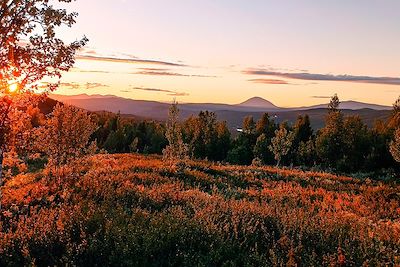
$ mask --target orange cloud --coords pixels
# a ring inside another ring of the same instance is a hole
[[[109,57],[98,56],[88,55],[79,55],[78,54],[77,59],[89,60],[98,61],[112,62],[119,63],[140,64],[145,64],[160,65],[169,66],[186,67],[187,65],[169,62],[163,61],[151,60],[143,59],[129,58]]]
[[[138,87],[133,87],[130,89],[135,90],[147,91],[154,92],[161,92],[166,93],[170,96],[187,96],[190,94],[183,92],[178,92],[170,90],[154,88]]]
[[[255,83],[268,84],[280,85],[291,84],[289,83],[288,82],[284,80],[274,79],[249,79],[251,80],[247,80]]]

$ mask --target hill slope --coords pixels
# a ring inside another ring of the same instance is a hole
[[[391,110],[392,108],[391,106],[387,106],[374,104],[360,102],[354,101],[342,101],[339,107],[342,109],[357,110],[362,109],[381,110]],[[305,109],[312,109],[325,108],[328,106],[328,102],[327,104],[323,104],[311,106],[309,107],[305,107]]]
[[[45,172],[20,175],[8,180],[4,187],[3,210],[0,227],[0,266],[29,265],[34,262],[38,266],[70,265],[89,266],[169,266],[224,266],[282,266],[289,262],[303,266],[325,266],[345,260],[357,267],[367,263],[374,265],[396,265],[400,256],[400,216],[400,187],[372,181],[365,183],[359,180],[322,173],[306,172],[265,167],[226,166],[207,162],[190,162],[183,170],[167,167],[161,157],[127,154],[123,155],[98,155],[75,163],[73,169],[65,168],[62,183],[58,183]]]
[[[321,105],[315,106],[311,109],[306,107],[298,108],[285,109],[277,107],[265,99],[259,98],[254,98],[237,105],[220,104],[208,103],[187,103],[179,104],[181,119],[185,119],[192,115],[197,115],[200,111],[205,110],[216,112],[219,120],[226,120],[231,130],[234,131],[241,126],[245,116],[252,115],[256,119],[260,118],[263,113],[267,112],[271,115],[276,115],[278,123],[286,120],[290,123],[294,123],[296,119],[299,115],[309,114],[313,127],[317,129],[323,126],[326,113],[325,105]],[[71,96],[51,95],[52,98],[91,111],[107,111],[116,113],[119,112],[124,115],[132,115],[138,117],[158,120],[161,121],[166,120],[168,114],[169,104],[155,101],[148,101],[128,99],[114,96],[104,96],[98,95],[90,96],[84,95]],[[367,104],[356,102],[349,103],[343,102],[344,113],[348,115],[359,115],[370,126],[378,119],[385,119],[390,115],[389,107]],[[354,106],[358,108],[353,110]]]

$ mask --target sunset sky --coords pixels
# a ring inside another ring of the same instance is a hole
[[[304,0],[251,0],[209,0],[197,1],[191,0],[147,1],[125,0],[78,0],[68,5],[68,10],[80,13],[76,25],[71,29],[62,29],[59,36],[68,42],[86,35],[90,41],[87,47],[78,56],[77,64],[71,72],[64,75],[58,94],[111,94],[134,99],[170,101],[175,97],[181,102],[203,102],[238,103],[254,96],[263,97],[282,107],[301,106],[328,102],[327,98],[336,92],[342,100],[353,100],[387,105],[391,105],[400,94],[400,0],[352,0],[326,1]]]

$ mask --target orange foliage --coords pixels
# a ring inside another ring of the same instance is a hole
[[[394,266],[400,263],[400,186],[370,180],[366,182],[348,177],[316,172],[307,172],[269,167],[251,167],[223,165],[200,161],[189,161],[183,170],[165,165],[160,156],[120,155],[98,155],[82,159],[79,166],[74,166],[75,172],[66,172],[65,184],[50,184],[44,172],[20,175],[8,181],[4,188],[3,204],[6,208],[0,227],[0,259],[0,264],[17,263],[27,264],[33,262],[46,265],[71,263],[90,264],[102,255],[103,264],[142,265],[171,263],[172,259],[182,259],[177,264],[201,264],[204,259],[210,265],[222,265],[229,262],[240,265],[245,263],[272,266],[309,266],[385,265]],[[124,254],[115,262],[110,253]],[[60,254],[54,255],[54,246],[61,250]],[[91,254],[93,261],[87,262]],[[3,255],[14,255],[7,258]]]

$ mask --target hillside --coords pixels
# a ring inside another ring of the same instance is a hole
[[[254,97],[240,104],[235,105],[208,103],[180,103],[179,106],[181,119],[185,119],[192,115],[197,115],[200,111],[205,110],[215,112],[220,120],[226,120],[232,133],[239,127],[241,127],[244,117],[251,115],[258,120],[266,111],[271,115],[276,115],[276,121],[281,122],[286,120],[290,123],[294,123],[298,116],[308,114],[310,117],[314,129],[320,129],[324,124],[327,104],[308,107],[290,108],[281,108],[276,106],[269,101],[258,97]],[[90,96],[84,94],[75,96],[50,95],[53,99],[91,111],[107,111],[116,113],[119,112],[124,115],[157,120],[162,121],[166,120],[170,104],[154,101],[147,101],[130,99],[107,95],[107,96],[96,95]],[[340,104],[346,115],[359,115],[370,127],[378,119],[385,119],[389,116],[391,107],[382,106],[351,101],[345,101]]]
[[[354,101],[342,101],[340,104],[340,108],[342,109],[357,110],[362,109],[381,110],[391,110],[392,108],[391,106],[387,106],[374,104],[360,102]],[[324,104],[316,105],[313,106],[303,108],[305,109],[313,109],[326,108],[328,105],[328,103]]]
[[[51,266],[68,264],[82,266],[104,265],[123,266],[194,266],[280,266],[294,264],[301,266],[339,266],[345,264],[355,266],[394,266],[399,263],[400,251],[400,187],[370,180],[364,181],[322,173],[261,167],[230,166],[197,161],[189,163],[185,169],[179,170],[166,166],[159,156],[119,155],[97,155],[74,164],[74,168],[66,168],[60,183],[43,171],[32,174],[21,174],[6,182],[3,201],[4,209],[0,226],[0,265],[26,265]]]

